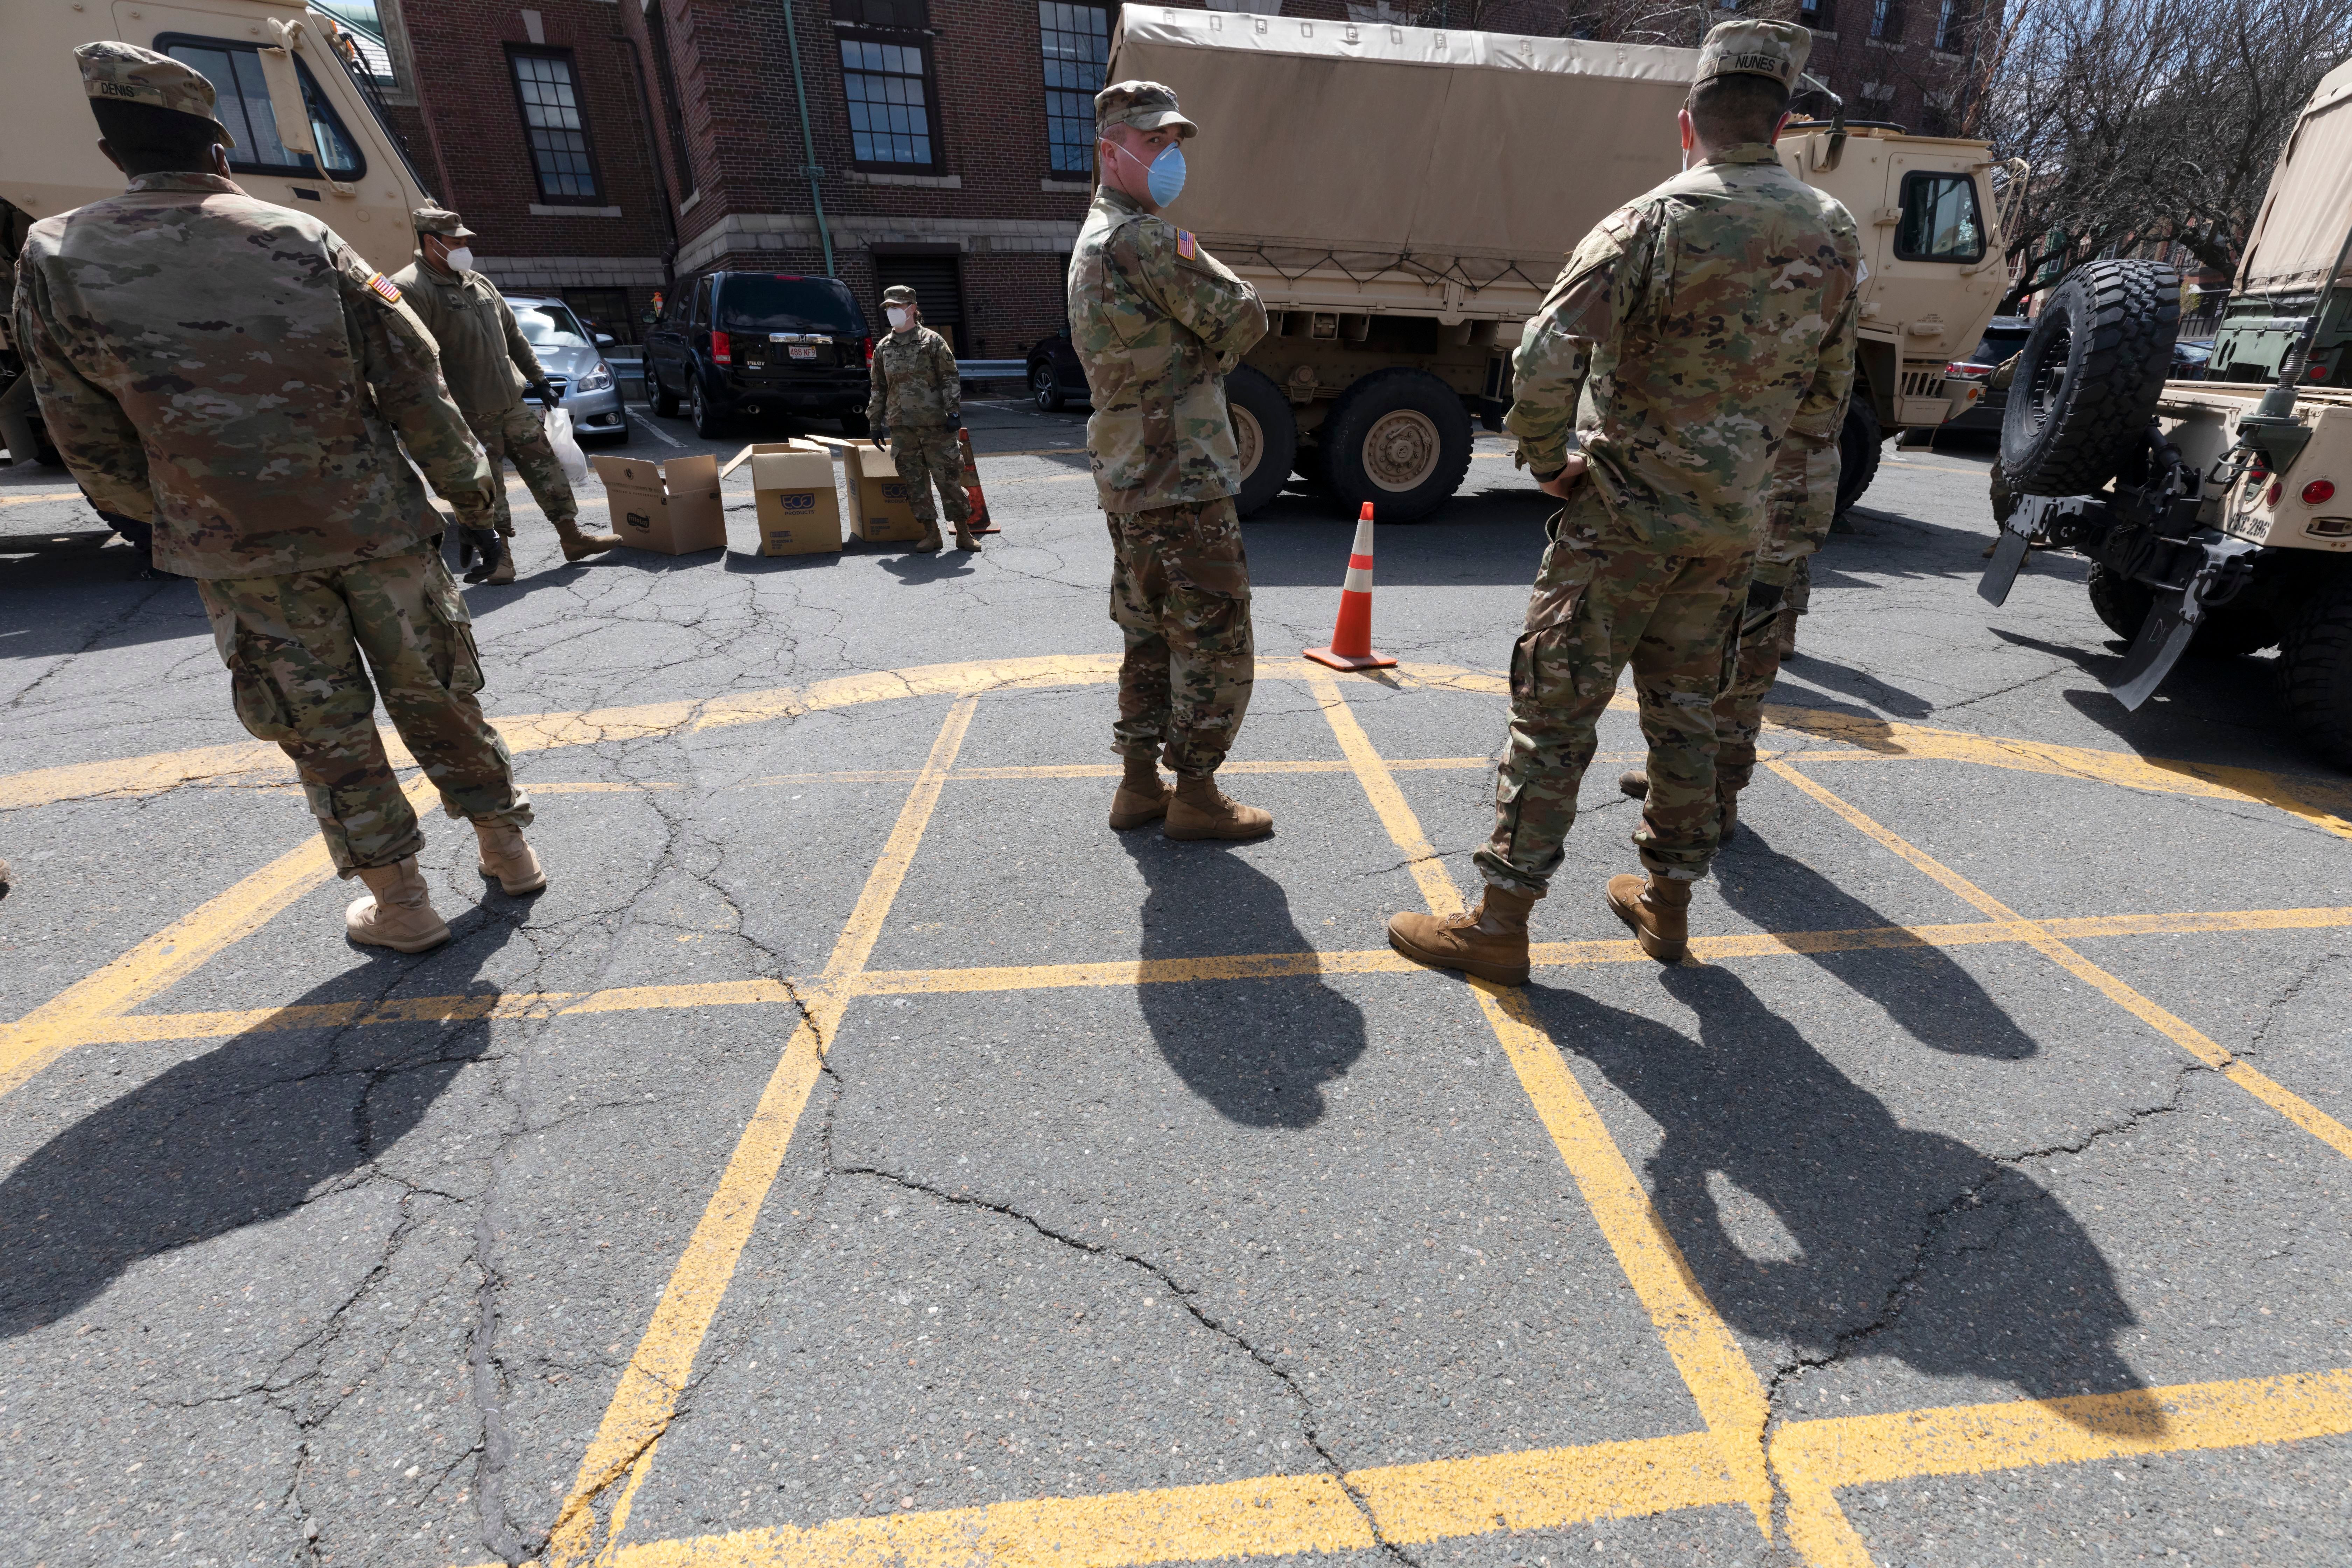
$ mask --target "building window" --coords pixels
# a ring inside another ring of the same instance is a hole
[[[1941,0],[1933,44],[1937,50],[1953,51],[1958,18],[1958,0]]]
[[[937,163],[928,88],[927,51],[923,45],[845,37],[840,43],[855,162],[862,165],[931,168]]]
[[[551,204],[589,205],[599,201],[600,192],[571,58],[562,54],[512,51],[509,58],[520,111],[542,201]]]
[[[1893,0],[1874,0],[1869,36],[1874,39],[1889,40],[1895,37],[1897,21]]]
[[[1102,89],[1108,52],[1108,13],[1098,5],[1055,0],[1039,0],[1038,5],[1051,170],[1055,173],[1089,174],[1095,131],[1094,94]]]

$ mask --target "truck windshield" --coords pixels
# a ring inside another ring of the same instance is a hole
[[[1974,181],[1969,174],[1913,172],[1903,177],[1900,217],[1894,247],[1900,259],[1969,263],[1983,259],[1985,242]]]
[[[317,176],[319,163],[308,153],[293,154],[282,142],[257,47],[224,40],[167,34],[157,41],[158,49],[204,75],[216,89],[216,111],[238,142],[230,153],[233,172]],[[298,56],[294,61],[314,142],[322,154],[327,174],[353,181],[364,174],[366,163],[331,107],[325,100],[306,63]]]
[[[847,288],[833,279],[749,276],[730,275],[721,286],[716,326],[729,332],[793,331],[866,336],[866,322]]]

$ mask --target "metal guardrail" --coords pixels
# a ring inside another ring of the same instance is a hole
[[[1013,359],[985,360],[965,359],[958,362],[959,379],[965,381],[1012,380],[1025,381],[1027,373],[1027,361]]]

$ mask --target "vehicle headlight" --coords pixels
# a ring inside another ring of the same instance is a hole
[[[572,390],[576,393],[596,392],[610,388],[614,384],[614,374],[608,363],[600,361],[592,370],[573,384]]]

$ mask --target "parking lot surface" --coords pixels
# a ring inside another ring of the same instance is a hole
[[[1971,591],[1989,540],[1982,451],[1892,450],[1862,509],[1830,541],[1735,839],[1693,905],[1694,961],[1649,963],[1601,901],[1637,811],[1613,786],[1642,744],[1621,692],[1519,990],[1419,970],[1383,943],[1391,911],[1460,907],[1487,825],[1515,637],[1548,507],[1488,437],[1448,509],[1379,535],[1374,637],[1397,670],[1340,677],[1296,656],[1328,638],[1353,522],[1302,492],[1247,525],[1261,668],[1226,788],[1276,817],[1257,844],[1185,844],[1105,828],[1117,647],[1080,416],[968,403],[998,534],[982,553],[756,556],[746,475],[727,481],[730,549],[677,559],[627,550],[570,566],[518,485],[519,581],[469,590],[496,717],[536,804],[549,890],[511,900],[478,877],[463,825],[428,817],[427,871],[457,940],[415,958],[346,946],[337,882],[280,754],[242,733],[192,587],[142,579],[56,469],[0,474],[0,1364],[8,1559],[35,1563],[615,1564],[1681,1563],[2337,1563],[2352,1558],[2351,790],[2284,736],[2263,658],[2190,662],[2136,715],[2099,684],[2119,658],[2067,557],[2038,555],[2000,611]],[[633,409],[636,456],[734,449]]]

